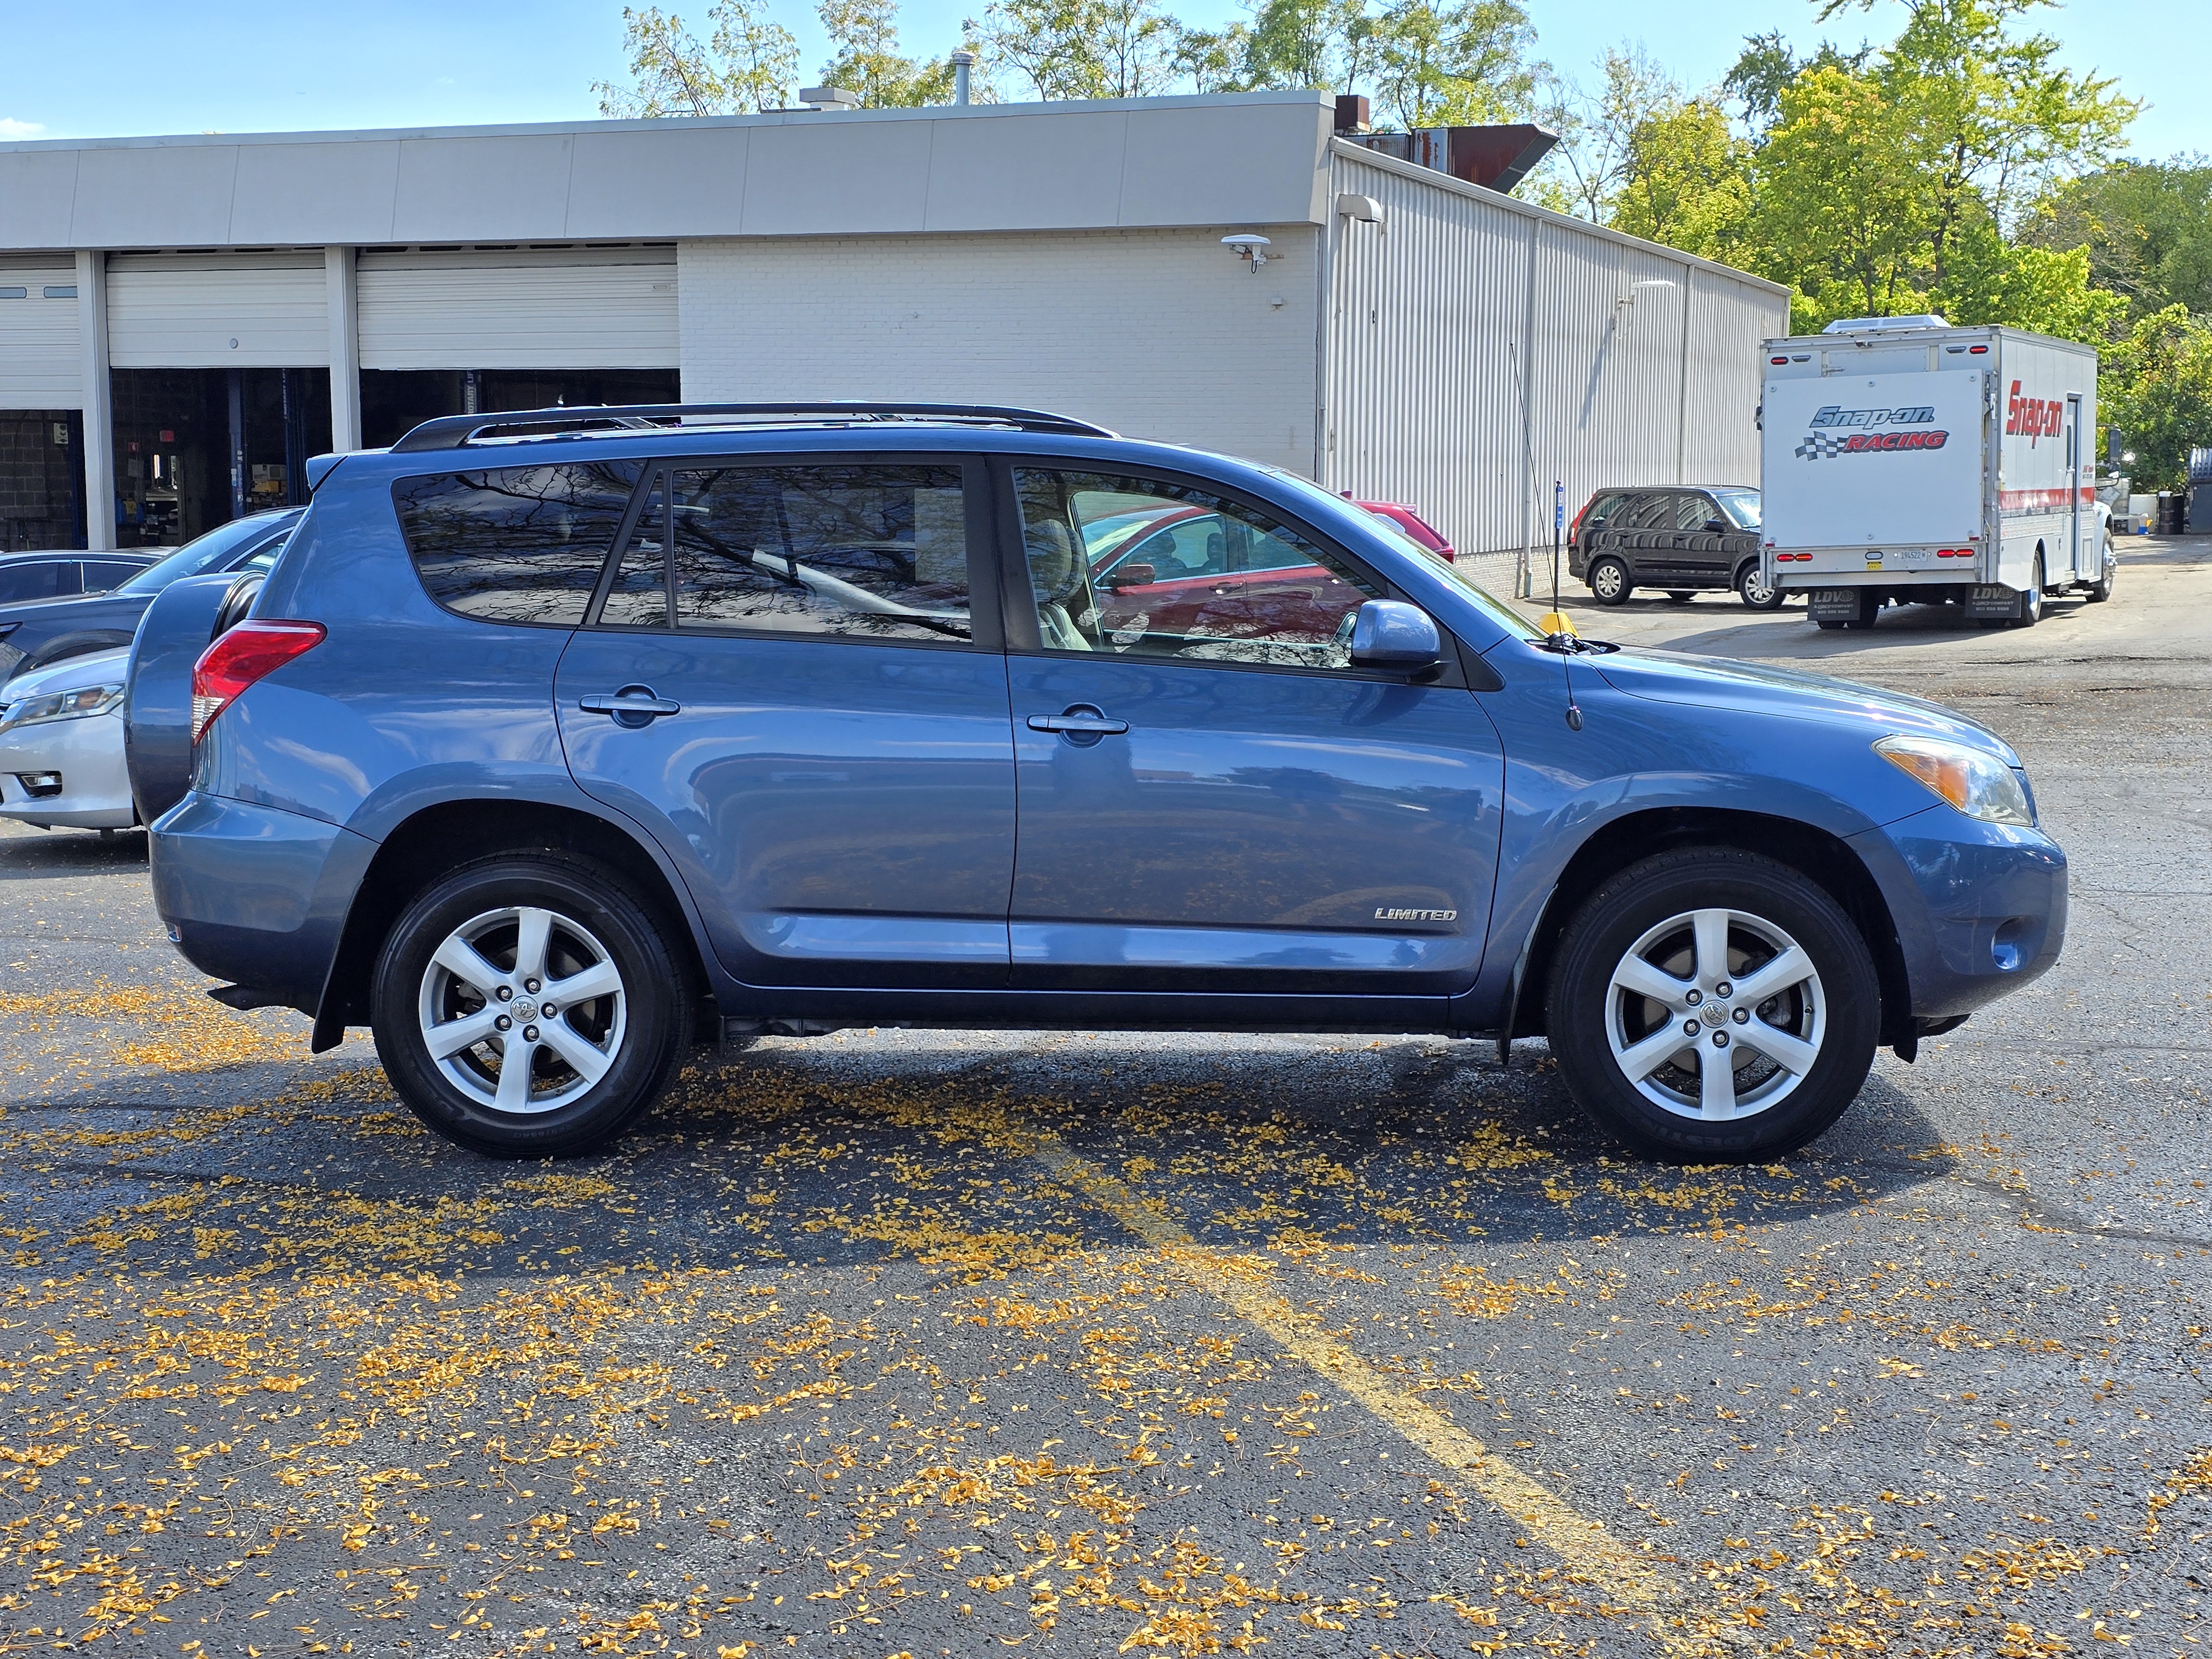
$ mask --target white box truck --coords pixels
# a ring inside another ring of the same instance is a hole
[[[2096,423],[2097,355],[2083,344],[1998,326],[1952,327],[1936,316],[1838,320],[1818,336],[1766,341],[1761,404],[1763,574],[1773,587],[1808,594],[1812,620],[1823,627],[1870,627],[1883,603],[1957,603],[1966,619],[2033,626],[2048,594],[2082,591],[2094,601],[2110,597],[2115,568],[2107,510],[2096,498],[2093,456]]]

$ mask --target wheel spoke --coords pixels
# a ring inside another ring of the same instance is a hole
[[[1684,1036],[1677,1028],[1671,1024],[1618,1053],[1617,1060],[1631,1080],[1639,1082],[1694,1039]]]
[[[434,955],[433,961],[489,1000],[495,999],[498,988],[507,983],[507,975],[487,960],[468,943],[454,934],[441,943]]]
[[[1716,984],[1730,977],[1727,950],[1730,914],[1724,909],[1707,908],[1694,912],[1693,924],[1697,980],[1708,992]]]
[[[1736,1103],[1732,1053],[1729,1049],[1705,1047],[1699,1048],[1700,1115],[1708,1120],[1723,1120],[1735,1116]]]
[[[1613,987],[1656,1000],[1678,1012],[1686,1006],[1682,1000],[1684,994],[1692,987],[1691,981],[1679,980],[1640,957],[1626,957],[1613,975]]]
[[[546,983],[544,996],[563,1010],[595,998],[623,990],[620,973],[611,961],[601,961],[565,979]]]
[[[528,1109],[532,1071],[537,1044],[521,1040],[518,1034],[509,1034],[501,1063],[495,1103],[501,1111],[518,1112]]]
[[[1811,1069],[1820,1053],[1818,1046],[1782,1031],[1755,1016],[1747,1023],[1731,1028],[1736,1039],[1764,1054],[1792,1074],[1802,1077]]]
[[[516,947],[515,975],[519,978],[536,977],[543,981],[552,916],[549,910],[525,906],[518,910],[519,927]]]
[[[474,1013],[428,1027],[422,1035],[432,1059],[442,1060],[494,1034],[499,1011],[496,1004],[489,1006]]]
[[[1815,970],[1808,956],[1801,947],[1792,945],[1735,984],[1735,1000],[1739,1006],[1755,1007],[1759,1003],[1811,977]]]
[[[588,1083],[597,1083],[611,1066],[611,1058],[557,1017],[540,1028],[544,1041]]]

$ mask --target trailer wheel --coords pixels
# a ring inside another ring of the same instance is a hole
[[[1873,589],[1862,589],[1857,594],[1857,613],[1855,617],[1844,621],[1841,625],[1853,629],[1870,629],[1875,626],[1881,602],[1881,594]]]
[[[1609,605],[1620,605],[1626,602],[1633,590],[1633,584],[1626,566],[1619,559],[1608,556],[1595,561],[1589,568],[1588,580],[1594,596],[1600,603]]]

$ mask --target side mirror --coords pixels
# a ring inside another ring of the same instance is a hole
[[[1351,659],[1352,666],[1416,672],[1436,667],[1443,654],[1441,635],[1434,621],[1416,605],[1401,601],[1373,599],[1363,604],[1357,611],[1351,640]]]
[[[1719,519],[1708,520],[1704,527],[1706,533],[1726,533],[1730,526]]]
[[[1120,566],[1108,575],[1106,585],[1109,590],[1153,585],[1157,579],[1155,566],[1149,563],[1133,563]]]

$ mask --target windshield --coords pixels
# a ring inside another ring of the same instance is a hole
[[[158,593],[174,580],[223,568],[241,549],[283,532],[298,521],[298,512],[283,514],[258,514],[229,522],[201,536],[124,583],[117,591],[121,593],[144,596]]]
[[[1375,532],[1418,560],[1422,568],[1450,579],[1500,628],[1516,638],[1536,643],[1544,637],[1517,611],[1486,592],[1462,566],[1446,562],[1415,541],[1393,520],[1380,514],[1368,514],[1367,517]],[[1341,510],[1346,503],[1309,480],[1283,470],[1270,467],[1267,472],[1303,494],[1329,504],[1332,508]]]
[[[1739,528],[1755,531],[1761,527],[1760,493],[1757,489],[1717,489],[1712,492],[1723,508]]]

